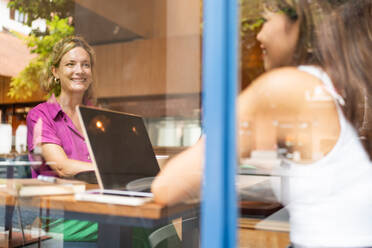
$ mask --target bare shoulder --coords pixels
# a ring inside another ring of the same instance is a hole
[[[280,94],[286,94],[286,95],[295,93],[300,94],[304,93],[304,91],[313,89],[319,86],[324,86],[320,80],[320,79],[306,72],[298,70],[297,68],[291,67],[286,67],[273,70],[264,74],[260,77],[253,83],[253,87],[261,90],[265,90],[273,93]]]
[[[296,111],[306,110],[310,104],[313,104],[311,96],[315,94],[319,94],[329,99],[328,103],[333,106],[334,103],[331,96],[324,86],[320,79],[306,72],[301,71],[294,67],[285,67],[283,68],[275,69],[269,72],[265,73],[254,81],[239,97],[240,105],[247,103],[254,108],[262,110],[268,108],[272,109],[273,105],[277,109],[285,109],[289,111]]]
[[[290,82],[295,81],[299,79],[304,79],[307,81],[312,82],[319,81],[319,79],[312,75],[308,73],[298,69],[297,67],[282,67],[280,68],[274,69],[261,75],[257,80],[262,80],[268,82],[272,82],[272,83],[280,79],[280,80],[285,79]]]
[[[256,149],[274,149],[281,142],[285,142],[288,138],[297,137],[295,142],[298,146],[294,145],[295,149],[301,151],[303,159],[309,160],[317,154],[326,154],[331,150],[338,138],[340,130],[338,113],[335,101],[328,90],[320,79],[312,75],[307,72],[301,71],[296,68],[287,67],[274,70],[264,74],[257,79],[239,96],[238,105],[239,122],[251,123],[254,128]]]

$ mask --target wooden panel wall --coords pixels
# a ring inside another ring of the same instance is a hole
[[[200,34],[201,7],[200,0],[110,0],[110,4],[101,0],[75,0],[78,4],[127,29],[147,39],[180,35]]]
[[[165,91],[165,51],[165,47],[166,43],[164,39],[157,39],[155,40],[141,40],[130,42],[98,46],[94,47],[96,52],[97,64],[96,73],[97,71],[96,79],[97,95],[100,97],[108,97],[129,96],[140,95],[159,94]]]
[[[123,1],[115,0],[109,5],[99,0],[76,0],[76,2],[102,16],[135,33],[145,35],[144,39],[127,42],[94,46],[97,55],[96,78],[97,96],[103,98],[129,96],[142,96],[162,94],[174,94],[199,93],[201,88],[201,49],[200,0],[127,0]]]
[[[153,26],[155,2],[159,1],[148,0],[110,0],[109,2],[100,0],[75,0],[78,4],[88,9],[121,26],[141,36],[146,37],[152,37],[154,31]],[[165,0],[162,0],[158,2],[162,2]]]
[[[167,0],[166,23],[166,37],[176,36],[199,35],[201,34],[201,0]]]
[[[167,39],[166,62],[166,92],[167,94],[180,93],[197,93],[201,91],[201,40],[199,35],[191,35],[187,36],[182,36],[172,37]]]
[[[109,97],[132,96],[162,94],[195,93],[200,92],[200,37],[195,35],[194,36],[172,37],[166,39],[162,38],[147,40],[140,40],[129,42],[98,46],[94,47],[97,59],[96,76],[97,95],[100,97]]]

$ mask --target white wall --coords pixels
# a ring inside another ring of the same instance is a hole
[[[9,0],[0,0],[0,31],[3,31],[4,28],[8,29],[6,30],[14,31],[22,33],[26,35],[30,33],[31,29],[31,28],[19,22],[10,19],[10,12],[7,6]],[[39,27],[40,30],[43,31],[46,29],[46,24],[45,20],[43,20],[37,19],[39,20],[35,20],[32,24],[33,28]]]
[[[9,0],[0,0],[0,31],[4,30],[3,29],[4,23],[5,23],[8,18],[9,20],[9,11],[7,7],[7,4]]]

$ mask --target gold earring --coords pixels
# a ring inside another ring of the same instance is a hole
[[[57,84],[61,83],[60,82],[60,79],[56,78],[54,78],[54,82]]]

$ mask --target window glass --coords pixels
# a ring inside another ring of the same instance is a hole
[[[164,204],[144,203],[152,200],[148,196],[153,178],[169,160],[198,142],[202,135],[201,116],[202,3],[198,0],[177,1],[117,0],[105,2],[99,0],[83,1],[67,1],[50,1],[39,6],[41,19],[46,19],[47,30],[39,29],[23,34],[33,38],[29,48],[24,47],[24,53],[31,56],[28,62],[34,61],[32,69],[38,66],[35,85],[31,83],[13,94],[30,97],[13,98],[6,93],[14,87],[10,82],[19,77],[18,86],[26,77],[16,73],[0,75],[1,84],[0,111],[1,126],[0,158],[2,178],[29,178],[41,175],[40,182],[49,180],[71,186],[61,179],[82,180],[94,184],[85,187],[120,186],[119,190],[146,191],[142,195],[128,198],[110,195],[90,194],[91,200],[68,194],[60,198],[52,195],[53,200],[47,204],[41,194],[58,194],[47,190],[35,189],[33,200],[21,197],[19,218],[24,217],[18,224],[12,214],[8,217],[15,222],[14,226],[37,232],[41,238],[52,236],[51,243],[92,242],[105,247],[126,246],[131,243],[136,247],[180,247],[182,239],[196,247],[199,241],[199,187],[194,187],[192,191],[183,192],[179,201],[168,207]],[[93,90],[92,98],[80,100],[79,104],[106,110],[89,123],[83,123],[81,119],[88,118],[82,112],[80,117],[65,107],[73,101],[63,102],[79,94],[76,86]],[[60,61],[47,63],[54,44],[70,34],[83,38],[93,50],[66,47],[66,53],[62,53]],[[13,12],[12,18],[32,28],[38,26],[27,21],[37,16],[24,13],[20,7]],[[91,167],[86,170],[65,173],[65,165],[74,170],[75,161],[89,163]],[[47,156],[49,146],[60,151],[63,157]],[[47,93],[43,93],[39,83],[54,83]],[[172,177],[172,183],[184,185],[182,173],[177,177]],[[27,10],[27,3],[14,2],[22,6]],[[195,177],[201,178],[201,170],[195,173]],[[37,108],[46,101],[49,105],[43,105],[44,109]],[[29,64],[25,63],[17,72],[21,71]],[[126,174],[122,177],[118,176],[124,169]],[[92,163],[101,164],[95,168]],[[125,179],[127,184],[120,185]],[[122,122],[125,117],[129,122]],[[8,47],[13,47],[10,41]]]
[[[239,161],[237,179],[238,205],[240,206],[239,231],[239,247],[336,247],[339,239],[352,244],[358,243],[356,236],[346,235],[346,227],[341,224],[340,219],[349,218],[353,219],[356,226],[363,222],[364,214],[351,213],[345,209],[369,205],[370,200],[362,193],[353,199],[353,193],[359,187],[369,187],[370,164],[368,144],[368,90],[362,86],[351,86],[345,78],[355,77],[355,82],[364,82],[365,68],[353,73],[348,65],[356,62],[365,65],[370,63],[360,59],[352,60],[365,46],[356,45],[365,40],[365,35],[359,30],[368,29],[368,25],[355,27],[353,22],[364,23],[371,15],[360,15],[369,3],[364,2],[352,9],[348,9],[352,2],[341,5],[348,1],[320,1],[244,0],[240,2],[240,65],[241,87],[237,111],[239,151]],[[334,56],[346,58],[342,61],[330,58],[335,46],[343,47],[348,54],[338,53]],[[368,237],[368,227],[364,226],[354,233],[363,237]],[[353,32],[361,32],[357,39],[350,40],[347,35]],[[359,161],[360,167],[355,168],[349,157]],[[352,198],[354,203],[343,205],[341,201]],[[323,229],[324,225],[333,228]],[[347,23],[339,27],[338,23]],[[343,76],[349,73],[354,76]]]

